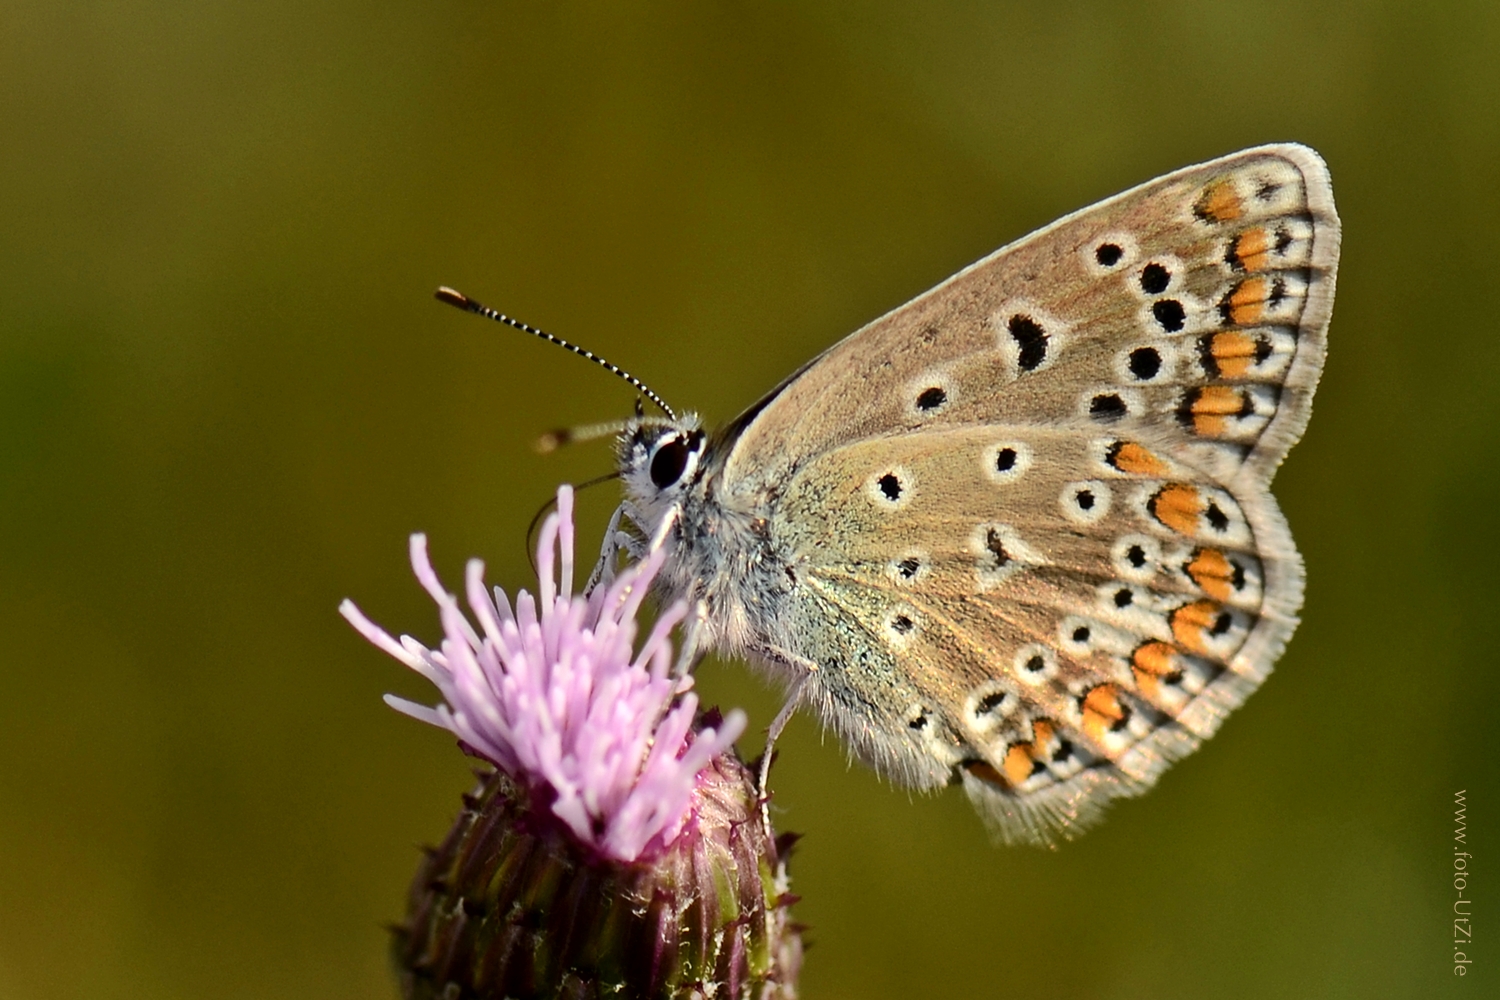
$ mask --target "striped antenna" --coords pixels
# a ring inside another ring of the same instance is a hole
[[[603,367],[628,382],[656,405],[672,420],[677,420],[675,412],[661,397],[637,378],[619,367],[587,350],[517,319],[508,316],[478,302],[453,289],[444,286],[437,289],[434,295],[438,300],[458,308],[502,323],[569,350]]]

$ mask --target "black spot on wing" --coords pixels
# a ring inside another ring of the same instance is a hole
[[[1122,418],[1128,411],[1124,401],[1118,394],[1100,394],[1093,397],[1090,402],[1089,410],[1091,417],[1102,422],[1110,422]]]
[[[1185,325],[1186,313],[1182,303],[1174,299],[1163,299],[1152,304],[1151,311],[1158,324],[1167,332],[1179,332]]]
[[[1132,374],[1137,378],[1143,380],[1149,380],[1157,375],[1161,367],[1161,354],[1153,347],[1142,347],[1134,350],[1129,354],[1128,367]]]
[[[1006,326],[1018,349],[1018,364],[1022,371],[1032,371],[1041,365],[1046,358],[1048,335],[1038,322],[1029,316],[1018,314],[1010,317]]]
[[[916,406],[923,411],[931,411],[939,408],[947,402],[947,394],[941,387],[929,387],[921,392],[917,397]]]
[[[1160,263],[1151,262],[1143,269],[1140,278],[1140,285],[1143,291],[1149,294],[1156,295],[1166,291],[1170,283],[1171,277],[1170,271]]]
[[[996,529],[990,527],[986,534],[986,548],[994,556],[996,569],[1005,566],[1011,559],[1010,555],[1005,551],[1002,538]]]

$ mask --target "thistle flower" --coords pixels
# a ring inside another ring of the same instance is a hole
[[[387,695],[397,710],[454,733],[465,750],[492,764],[441,847],[430,852],[412,887],[406,924],[396,930],[395,952],[407,997],[591,997],[792,996],[802,945],[789,918],[783,850],[760,820],[755,780],[732,747],[746,726],[743,712],[699,714],[689,675],[675,672],[671,633],[687,614],[682,604],[664,611],[636,653],[636,614],[665,557],[662,547],[584,595],[573,595],[572,492],[564,486],[538,540],[538,595],[518,592],[513,610],[503,590],[487,591],[478,559],[466,566],[466,596],[477,630],[436,578],[421,534],[411,537],[410,555],[416,576],[438,605],[445,638],[435,651],[404,635],[398,642],[346,600],[339,610],[363,636],[437,685],[444,701],[431,708]]]

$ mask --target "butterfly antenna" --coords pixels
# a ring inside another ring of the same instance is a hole
[[[437,289],[434,295],[438,300],[458,308],[502,323],[569,350],[603,367],[626,381],[657,405],[671,420],[677,420],[675,411],[657,394],[636,377],[608,361],[583,348],[484,305],[451,288],[445,286]]]
[[[534,539],[537,528],[541,521],[556,506],[556,499],[555,494],[538,509],[529,523],[526,533],[526,545],[528,560],[534,575],[538,572],[535,553],[536,549]],[[620,477],[620,471],[615,471],[594,478],[575,487],[575,494],[592,487]]]
[[[535,450],[541,454],[549,454],[562,446],[617,435],[631,426],[631,421],[612,421],[568,428],[560,428],[549,431],[539,437],[534,443]]]

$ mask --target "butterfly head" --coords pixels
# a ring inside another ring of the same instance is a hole
[[[707,437],[696,414],[686,413],[675,419],[637,417],[628,423],[619,438],[618,461],[627,492],[651,524],[657,523],[666,509],[678,503],[703,474],[702,460]]]

